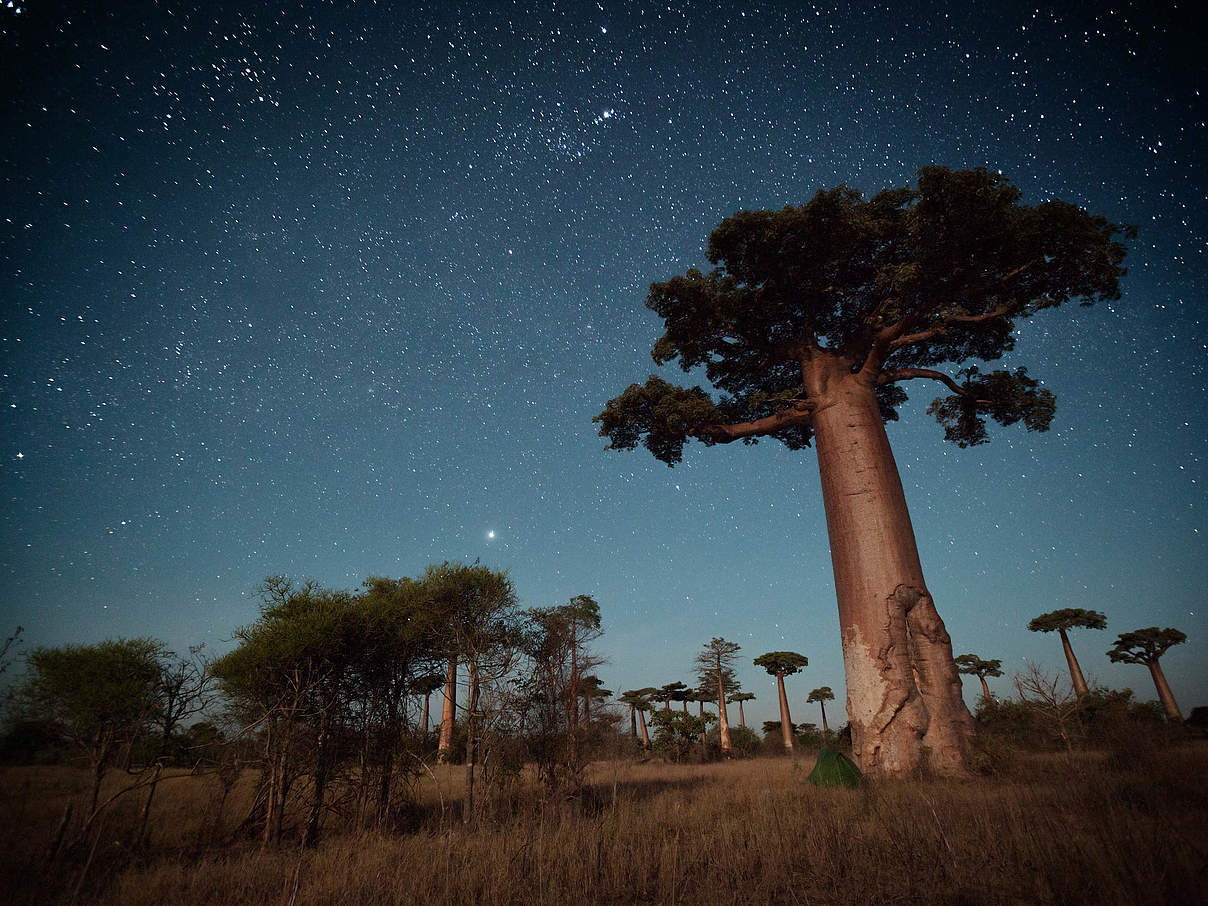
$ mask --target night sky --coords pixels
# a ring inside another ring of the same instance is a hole
[[[1065,671],[1058,638],[1025,631],[1030,617],[1062,606],[1103,610],[1109,629],[1071,635],[1088,678],[1155,698],[1148,671],[1104,657],[1117,633],[1151,625],[1180,627],[1190,638],[1162,662],[1184,713],[1208,700],[1205,305],[1208,282],[1208,77],[1201,20],[1170,3],[1066,3],[1057,12],[1017,3],[870,4],[135,2],[69,5],[31,0],[0,5],[0,619],[26,627],[26,647],[144,634],[218,654],[257,612],[256,585],[272,573],[353,589],[368,575],[405,576],[448,558],[508,569],[524,606],[548,606],[590,593],[604,613],[602,680],[614,691],[690,679],[692,656],[714,635],[742,644],[749,722],[777,717],[773,681],[749,661],[766,650],[797,649],[811,665],[789,682],[795,720],[819,720],[805,693],[824,684],[845,696],[834,591],[815,456],[772,443],[690,449],[674,470],[644,452],[607,452],[591,421],[611,396],[656,371],[648,353],[662,325],[643,305],[648,284],[703,265],[707,233],[735,210],[781,207],[843,182],[868,193],[908,183],[924,164],[1001,169],[1033,203],[1055,196],[1139,229],[1118,303],[1052,310],[1026,322],[1004,367],[1027,366],[1059,399],[1051,432],[991,426],[991,444],[960,451],[925,412],[934,390],[912,381],[901,421],[889,426],[930,586],[957,652]]]

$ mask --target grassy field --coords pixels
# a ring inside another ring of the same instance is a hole
[[[246,809],[254,777],[242,777],[219,813],[220,785],[216,777],[172,776],[161,785],[144,844],[130,846],[141,803],[132,798],[110,810],[99,833],[68,854],[46,858],[64,809],[88,784],[83,773],[67,768],[6,768],[0,775],[2,901],[17,903],[100,903],[124,906],[274,904],[525,904],[734,904],[925,903],[948,904],[1201,903],[1208,878],[1208,744],[1187,745],[1139,754],[1020,755],[993,776],[970,782],[885,782],[855,790],[817,789],[805,782],[813,755],[690,766],[621,762],[592,764],[588,789],[577,809],[543,802],[523,780],[494,800],[480,827],[467,829],[459,821],[460,768],[440,768],[417,788],[416,830],[389,836],[343,830],[333,815],[317,850],[261,849],[254,840],[230,835]]]

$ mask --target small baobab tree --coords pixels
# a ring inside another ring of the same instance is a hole
[[[739,706],[740,722],[741,727],[746,728],[745,719],[745,715],[743,707],[744,702],[753,700],[757,697],[753,693],[745,692],[729,695],[728,702]]]
[[[981,683],[983,695],[987,700],[992,697],[986,680],[987,676],[999,677],[1003,675],[1000,659],[983,659],[976,655],[970,653],[961,655],[954,659],[960,674],[977,676]]]
[[[718,705],[719,728],[721,748],[723,755],[730,755],[733,749],[726,706],[726,697],[729,692],[739,690],[734,670],[740,645],[715,636],[697,656],[695,661],[697,672],[702,688],[708,684],[715,692],[715,699]]]
[[[649,736],[644,712],[650,709],[651,696],[658,690],[648,687],[643,689],[628,690],[618,697],[618,702],[630,706],[631,726],[632,736],[637,739],[640,725],[642,744],[644,748],[649,748]]]
[[[768,674],[776,677],[780,708],[780,722],[784,748],[791,753],[793,749],[793,734],[788,702],[784,681],[784,677],[798,672],[809,664],[806,656],[790,651],[775,651],[765,653],[754,660],[755,666],[763,667]]]
[[[834,694],[832,690],[829,686],[824,686],[811,690],[807,699],[807,703],[819,703],[821,710],[821,714],[824,734],[829,733],[829,729],[825,711],[825,702],[834,699]]]
[[[1106,629],[1106,616],[1100,612],[1078,608],[1063,608],[1038,616],[1030,621],[1027,628],[1034,632],[1058,632],[1068,664],[1074,693],[1078,696],[1087,695],[1088,688],[1077,659],[1068,638],[1068,630],[1079,627],[1099,630]]]
[[[1113,647],[1107,653],[1112,662],[1143,664],[1149,668],[1160,700],[1170,720],[1182,722],[1183,718],[1165,677],[1159,659],[1172,646],[1184,643],[1187,637],[1182,631],[1171,628],[1150,627],[1120,634]]]

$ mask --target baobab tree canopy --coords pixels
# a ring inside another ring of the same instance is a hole
[[[1031,631],[1040,632],[1067,631],[1072,628],[1085,628],[1102,630],[1106,628],[1106,618],[1104,614],[1097,611],[1078,608],[1063,608],[1037,616],[1030,621],[1027,628]]]
[[[781,675],[786,676],[794,674],[808,665],[808,657],[795,652],[783,651],[768,652],[754,659],[753,665],[763,667],[771,676]]]
[[[818,192],[810,203],[774,211],[739,212],[726,220],[709,236],[707,259],[717,267],[706,274],[696,270],[651,286],[646,306],[664,318],[666,329],[651,353],[658,364],[676,361],[685,372],[700,367],[722,396],[715,400],[699,388],[679,388],[655,376],[612,399],[596,420],[612,449],[632,449],[640,442],[668,466],[679,462],[689,437],[710,444],[773,437],[794,449],[811,444],[817,399],[802,371],[819,358],[832,358],[874,380],[882,419],[896,420],[905,380],[927,379],[940,382],[952,393],[931,405],[949,440],[964,446],[986,442],[985,417],[1008,425],[1022,420],[1029,430],[1046,430],[1054,412],[1054,398],[1022,369],[984,374],[973,364],[951,373],[938,369],[975,360],[994,361],[1014,347],[1016,321],[1076,298],[1084,303],[1117,298],[1125,247],[1115,239],[1132,231],[1059,200],[1021,206],[1020,192],[1003,177],[983,169],[961,171],[929,166],[919,171],[917,188],[886,189],[867,200],[848,186]]]
[[[656,364],[675,362],[687,373],[702,368],[717,397],[698,387],[679,388],[656,376],[627,388],[595,418],[611,449],[632,449],[641,443],[669,467],[680,461],[689,438],[709,445],[773,437],[793,449],[816,445],[837,594],[854,750],[864,771],[902,776],[925,763],[940,774],[967,774],[973,725],[963,701],[948,634],[925,583],[902,486],[883,425],[897,418],[907,380],[936,381],[948,390],[929,407],[949,440],[963,446],[986,442],[986,418],[1046,431],[1055,410],[1054,397],[1022,368],[982,373],[976,361],[994,361],[1014,347],[1016,322],[1074,299],[1086,303],[1118,297],[1125,247],[1116,239],[1133,231],[1058,200],[1023,206],[1019,190],[989,170],[920,169],[916,186],[886,190],[868,199],[846,186],[818,192],[809,203],[776,211],[739,212],[718,225],[708,240],[709,273],[693,270],[651,287],[646,305],[664,319],[665,331],[651,350]]]
[[[1121,662],[1137,664],[1149,664],[1157,662],[1170,647],[1184,643],[1188,637],[1178,629],[1150,627],[1120,634],[1112,649],[1107,652],[1109,659],[1113,662]]]

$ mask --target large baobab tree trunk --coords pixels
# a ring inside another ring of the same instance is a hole
[[[649,749],[650,745],[650,741],[648,731],[647,724],[644,717],[644,712],[640,708],[638,711],[638,716],[640,723],[641,735],[643,748]]]
[[[983,695],[986,700],[989,700],[991,697],[990,691],[985,677],[979,674],[978,679],[979,677],[983,690]]]
[[[1088,687],[1075,654],[1070,643],[1065,629],[1058,629],[1067,663],[1070,671],[1073,690],[1078,697],[1088,694]]]
[[[740,711],[740,727],[745,729],[745,715],[743,705],[743,703],[740,699],[738,702]]]
[[[452,743],[455,717],[457,678],[457,662],[456,657],[451,657],[448,663],[442,711],[442,717],[437,758],[438,762],[443,762],[448,759]]]
[[[793,753],[793,740],[792,727],[787,696],[782,672],[776,673],[778,692],[783,746],[787,753]]]
[[[1155,660],[1148,664],[1159,698],[1169,719],[1181,723],[1183,722],[1183,717],[1165,677],[1159,662]]]
[[[719,730],[721,750],[724,755],[732,754],[733,749],[728,718],[724,682],[722,673],[719,669],[717,677],[719,717]],[[703,700],[702,702],[702,713],[703,711]]]
[[[813,423],[838,602],[854,754],[865,773],[900,777],[923,765],[945,776],[966,774],[972,734],[972,720],[962,698],[960,678],[955,667],[950,638],[927,590],[901,482],[880,415],[871,379],[852,373],[845,361],[818,358],[803,370],[813,408]]]

